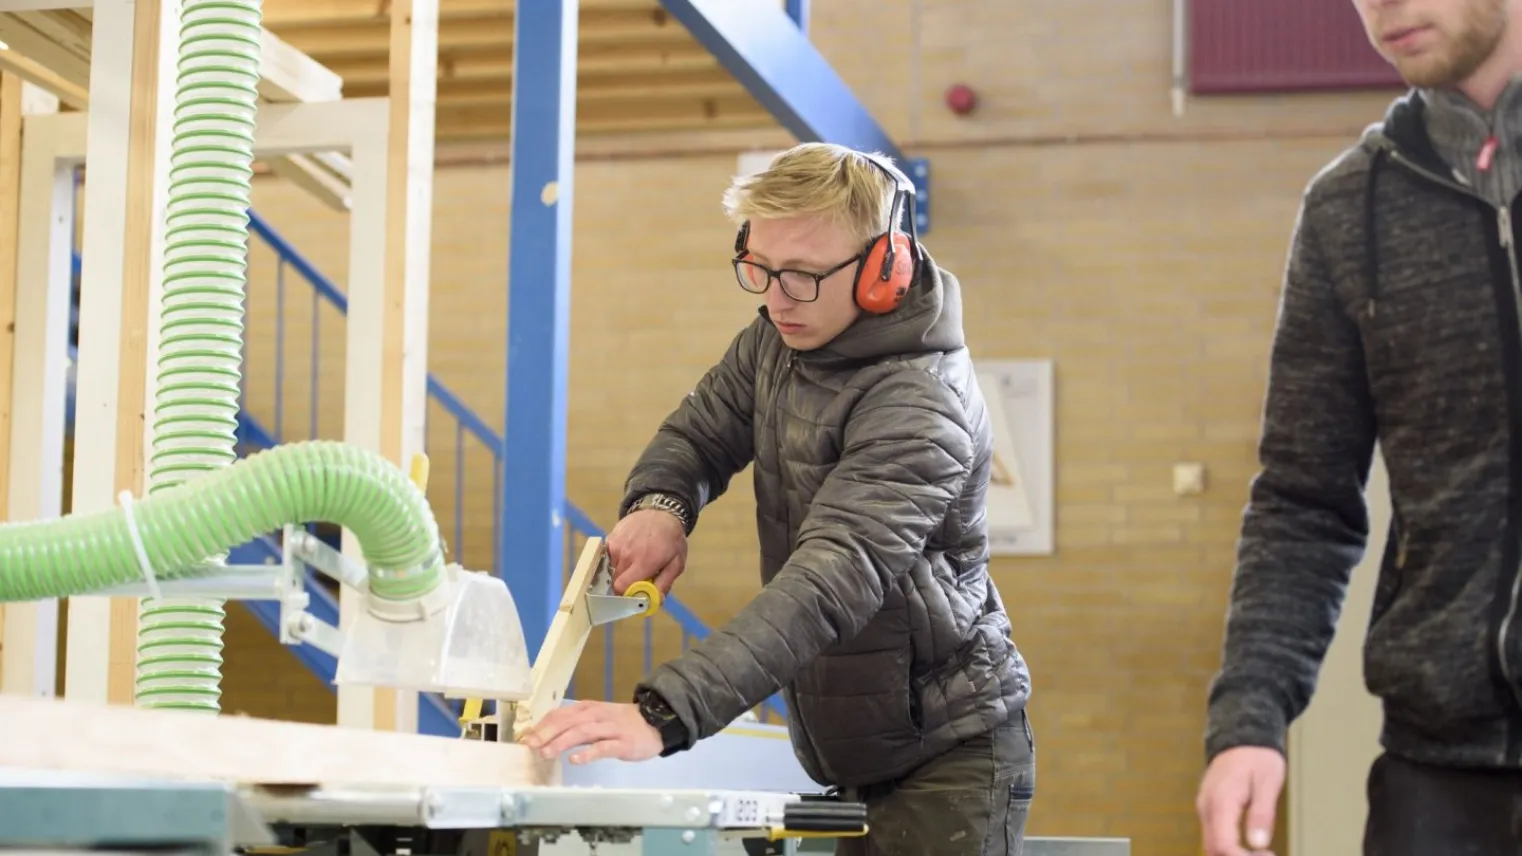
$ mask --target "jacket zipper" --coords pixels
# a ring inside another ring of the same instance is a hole
[[[1519,598],[1522,594],[1522,573],[1514,572],[1512,581],[1508,607],[1498,632],[1497,646],[1502,672],[1519,703],[1522,704],[1522,689],[1518,685],[1517,677],[1509,656],[1509,642],[1519,606]],[[1499,205],[1498,212],[1501,244],[1506,251],[1511,277],[1514,299],[1518,314],[1519,330],[1522,330],[1522,273],[1520,273],[1509,207]]]
[[[1468,196],[1494,208],[1496,212],[1500,243],[1506,253],[1510,275],[1518,333],[1522,337],[1522,269],[1519,264],[1509,205],[1495,205],[1472,189],[1450,178],[1446,178],[1413,162],[1395,150],[1390,150],[1392,159],[1418,174],[1442,186]],[[1509,642],[1522,598],[1522,568],[1513,567],[1508,606],[1497,632],[1496,652],[1501,672],[1517,705],[1522,708],[1522,688],[1518,682],[1516,672],[1508,656]],[[1509,758],[1515,754],[1509,727],[1505,754]],[[1522,489],[1518,484],[1511,484],[1512,490]],[[1519,535],[1513,531],[1510,536],[1515,539]]]
[[[772,411],[773,429],[777,432],[778,450],[778,471],[779,479],[785,478],[783,471],[785,467],[780,448],[782,432],[782,416],[779,404],[791,376],[797,352],[789,348],[781,370],[777,378],[772,399]],[[790,703],[787,715],[789,728],[796,728],[809,752],[813,766],[823,775],[829,776],[834,772],[825,769],[822,756],[801,716],[796,691],[785,690],[784,694]],[[792,534],[792,520],[791,509],[786,497],[787,492],[784,485],[782,505],[785,529],[790,538]]]

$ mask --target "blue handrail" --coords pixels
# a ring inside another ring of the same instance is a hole
[[[285,272],[288,267],[313,289],[313,318],[311,342],[310,437],[318,436],[320,332],[315,310],[321,301],[333,306],[341,315],[347,315],[347,296],[259,215],[250,210],[250,232],[276,253],[276,299],[277,303],[274,413],[272,426],[268,429],[245,407],[240,411],[238,438],[245,448],[259,449],[276,445],[284,440],[285,310]],[[505,440],[430,372],[427,377],[427,395],[454,420],[456,449],[453,551],[459,556],[464,538],[464,440],[467,435],[482,446],[493,459],[492,525],[499,524],[500,482]],[[709,634],[709,628],[675,596],[665,598],[662,613],[675,622],[680,631],[682,649]],[[420,723],[428,733],[451,733],[455,728],[453,705],[436,696],[424,696],[420,701]],[[567,501],[568,539],[572,542],[590,537],[603,537],[603,530],[577,506]],[[236,559],[250,561],[278,558],[278,546],[271,537],[263,537],[233,551]],[[297,646],[296,655],[331,686],[332,660],[309,646]],[[604,698],[614,698],[615,648],[612,626],[605,629]],[[77,248],[72,257],[75,297],[71,311],[70,352],[72,361],[77,355],[78,284],[81,264]],[[785,717],[787,711],[779,695],[762,703],[759,713],[763,721]],[[646,671],[652,666],[654,623],[644,621],[643,664]],[[250,610],[273,632],[278,632],[277,616],[260,604],[249,604]],[[69,394],[69,422],[72,426],[74,399],[72,385]],[[568,550],[568,560],[576,554]]]
[[[288,266],[313,288],[315,295],[345,315],[348,307],[346,295],[258,214],[250,210],[250,231],[275,252],[277,259],[276,284],[280,313],[276,319],[277,367],[274,438],[278,441],[280,437],[283,392],[282,387],[284,340],[284,268]],[[504,439],[430,372],[427,378],[427,395],[454,419],[457,449],[465,434],[473,437],[493,457],[493,521],[496,526],[500,521],[497,507],[504,447]],[[676,622],[681,631],[684,651],[692,641],[707,636],[710,629],[675,596],[664,599],[662,612]],[[459,555],[464,533],[464,454],[456,453],[453,550]],[[566,512],[571,538],[602,537],[602,531],[590,517],[572,503],[567,502]],[[605,677],[604,698],[613,698],[614,651],[612,626],[605,630]],[[318,348],[317,343],[317,325],[314,318],[311,362],[313,398],[312,428],[315,435]],[[778,696],[762,704],[761,713],[763,720],[785,716],[785,707]],[[650,668],[653,652],[653,627],[646,621],[643,651],[645,669]]]

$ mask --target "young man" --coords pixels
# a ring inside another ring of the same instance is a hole
[[[1377,440],[1388,468],[1394,514],[1365,643],[1365,684],[1384,702],[1383,753],[1370,771],[1364,853],[1384,856],[1522,853],[1522,351],[1522,211],[1516,202],[1522,174],[1522,0],[1354,0],[1371,40],[1414,89],[1394,103],[1383,120],[1311,182],[1297,223],[1273,348],[1258,475],[1244,519],[1221,670],[1210,692],[1207,752],[1211,759],[1197,801],[1208,855],[1231,856],[1266,847],[1285,771],[1284,732],[1309,702],[1352,569],[1366,547],[1368,520],[1363,493]]]
[[[785,694],[795,755],[813,779],[869,806],[868,838],[845,840],[837,852],[881,856],[1018,855],[1034,784],[1033,741],[1024,711],[1030,679],[989,573],[985,505],[991,458],[990,425],[963,336],[958,281],[926,256],[912,236],[912,184],[884,159],[825,144],[804,144],[780,154],[765,172],[735,181],[725,206],[739,227],[732,267],[743,290],[764,296],[764,307],[659,429],[629,476],[620,521],[607,538],[619,592],[641,579],[667,590],[684,568],[687,539],[702,509],[724,493],[732,476],[753,462],[764,589],[731,622],[642,681],[633,704],[584,703],[555,710],[525,739],[548,757],[580,745],[572,763],[603,757],[638,760],[690,748],[779,690]],[[896,228],[908,214],[910,235]]]

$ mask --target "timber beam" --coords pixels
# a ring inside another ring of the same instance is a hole
[[[57,96],[62,103],[82,112],[88,108],[94,9],[86,8],[0,11],[0,68]],[[260,95],[267,103],[316,103],[340,100],[343,96],[341,77],[265,29],[262,40]],[[268,161],[272,171],[310,192],[328,206],[341,211],[349,211],[351,166],[345,154],[290,155]],[[15,3],[0,3],[0,8],[14,7]]]

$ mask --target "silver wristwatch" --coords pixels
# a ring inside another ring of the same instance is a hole
[[[682,523],[685,532],[690,534],[695,523],[694,515],[685,502],[671,495],[662,493],[650,493],[642,496],[629,506],[628,513],[640,510],[649,509],[656,509],[672,514]]]

